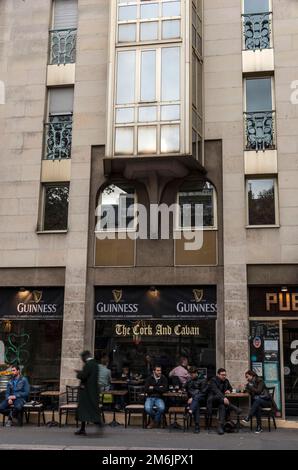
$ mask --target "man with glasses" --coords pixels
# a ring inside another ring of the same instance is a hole
[[[208,400],[208,406],[209,414],[211,415],[213,406],[214,407],[218,408],[219,414],[219,419],[218,434],[223,436],[224,432],[224,425],[226,421],[229,416],[231,411],[234,411],[237,415],[241,415],[241,409],[231,404],[231,403],[228,397],[232,390],[232,386],[227,378],[227,374],[225,369],[221,368],[217,370],[217,375],[210,380],[210,384]]]

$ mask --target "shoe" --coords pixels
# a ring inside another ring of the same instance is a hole
[[[247,416],[240,421],[244,424],[249,424],[250,420],[251,419]]]
[[[5,425],[5,427],[9,427],[13,426],[12,420],[10,419],[8,419]]]
[[[82,435],[86,436],[87,434],[85,430],[80,429],[80,430],[77,431],[73,434],[78,435]]]
[[[198,434],[199,432],[200,434],[200,427],[196,425],[194,431],[194,433]]]
[[[147,429],[151,429],[156,428],[158,427],[158,423],[157,423],[153,421],[151,422],[147,425]]]
[[[259,433],[263,432],[263,430],[261,426],[259,424],[256,429],[255,434],[261,434]]]
[[[217,432],[219,435],[223,435],[224,434],[224,430],[222,426],[219,426],[217,430]]]

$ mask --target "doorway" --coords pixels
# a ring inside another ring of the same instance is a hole
[[[298,416],[298,321],[290,320],[292,321],[283,321],[283,342],[284,364],[285,404],[285,411],[286,417],[294,416]]]

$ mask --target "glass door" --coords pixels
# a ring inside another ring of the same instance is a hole
[[[298,321],[283,321],[283,341],[284,363],[285,400],[285,410],[286,416],[298,416]]]

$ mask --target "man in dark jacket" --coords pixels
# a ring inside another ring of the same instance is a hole
[[[252,400],[252,405],[249,412],[248,416],[241,421],[246,424],[248,424],[253,416],[256,416],[257,423],[257,427],[255,433],[258,434],[263,431],[262,427],[261,418],[261,408],[272,407],[272,399],[268,390],[264,382],[254,371],[248,370],[245,375],[247,381],[246,390],[250,395]]]
[[[220,435],[224,434],[224,426],[225,422],[231,411],[234,411],[237,415],[241,415],[241,411],[242,410],[231,404],[230,399],[229,401],[228,396],[232,391],[232,386],[227,378],[227,374],[225,369],[221,368],[217,370],[217,376],[212,378],[210,381],[209,388],[208,405],[209,413],[212,413],[212,407],[218,407],[219,413],[219,421],[218,434]]]
[[[168,387],[168,382],[166,377],[162,375],[162,371],[161,366],[155,365],[152,375],[148,377],[145,383],[145,391],[147,398],[145,404],[145,410],[147,414],[151,417],[152,421],[147,427],[150,428],[159,427],[162,415],[164,414],[165,408],[165,404],[163,398],[162,400],[163,393],[167,391]]]
[[[11,427],[12,423],[12,417],[18,418],[19,423],[20,425],[20,416],[25,403],[28,399],[30,388],[27,378],[23,377],[20,371],[20,367],[16,365],[12,367],[12,372],[13,378],[8,382],[5,396],[5,400],[0,404],[0,413],[4,414],[8,414],[9,417],[6,425]]]
[[[208,389],[208,385],[207,380],[199,376],[197,367],[191,367],[189,370],[191,377],[187,382],[185,387],[188,395],[189,413],[194,416],[195,422],[195,428],[194,432],[199,434],[200,430],[200,405],[204,404],[205,406],[207,395]]]
[[[79,389],[77,418],[81,423],[81,428],[74,434],[79,435],[86,435],[86,422],[92,422],[100,426],[101,424],[101,419],[99,407],[98,365],[96,361],[92,357],[89,351],[84,351],[81,356],[84,366],[82,370],[77,372],[77,378],[81,381]]]

